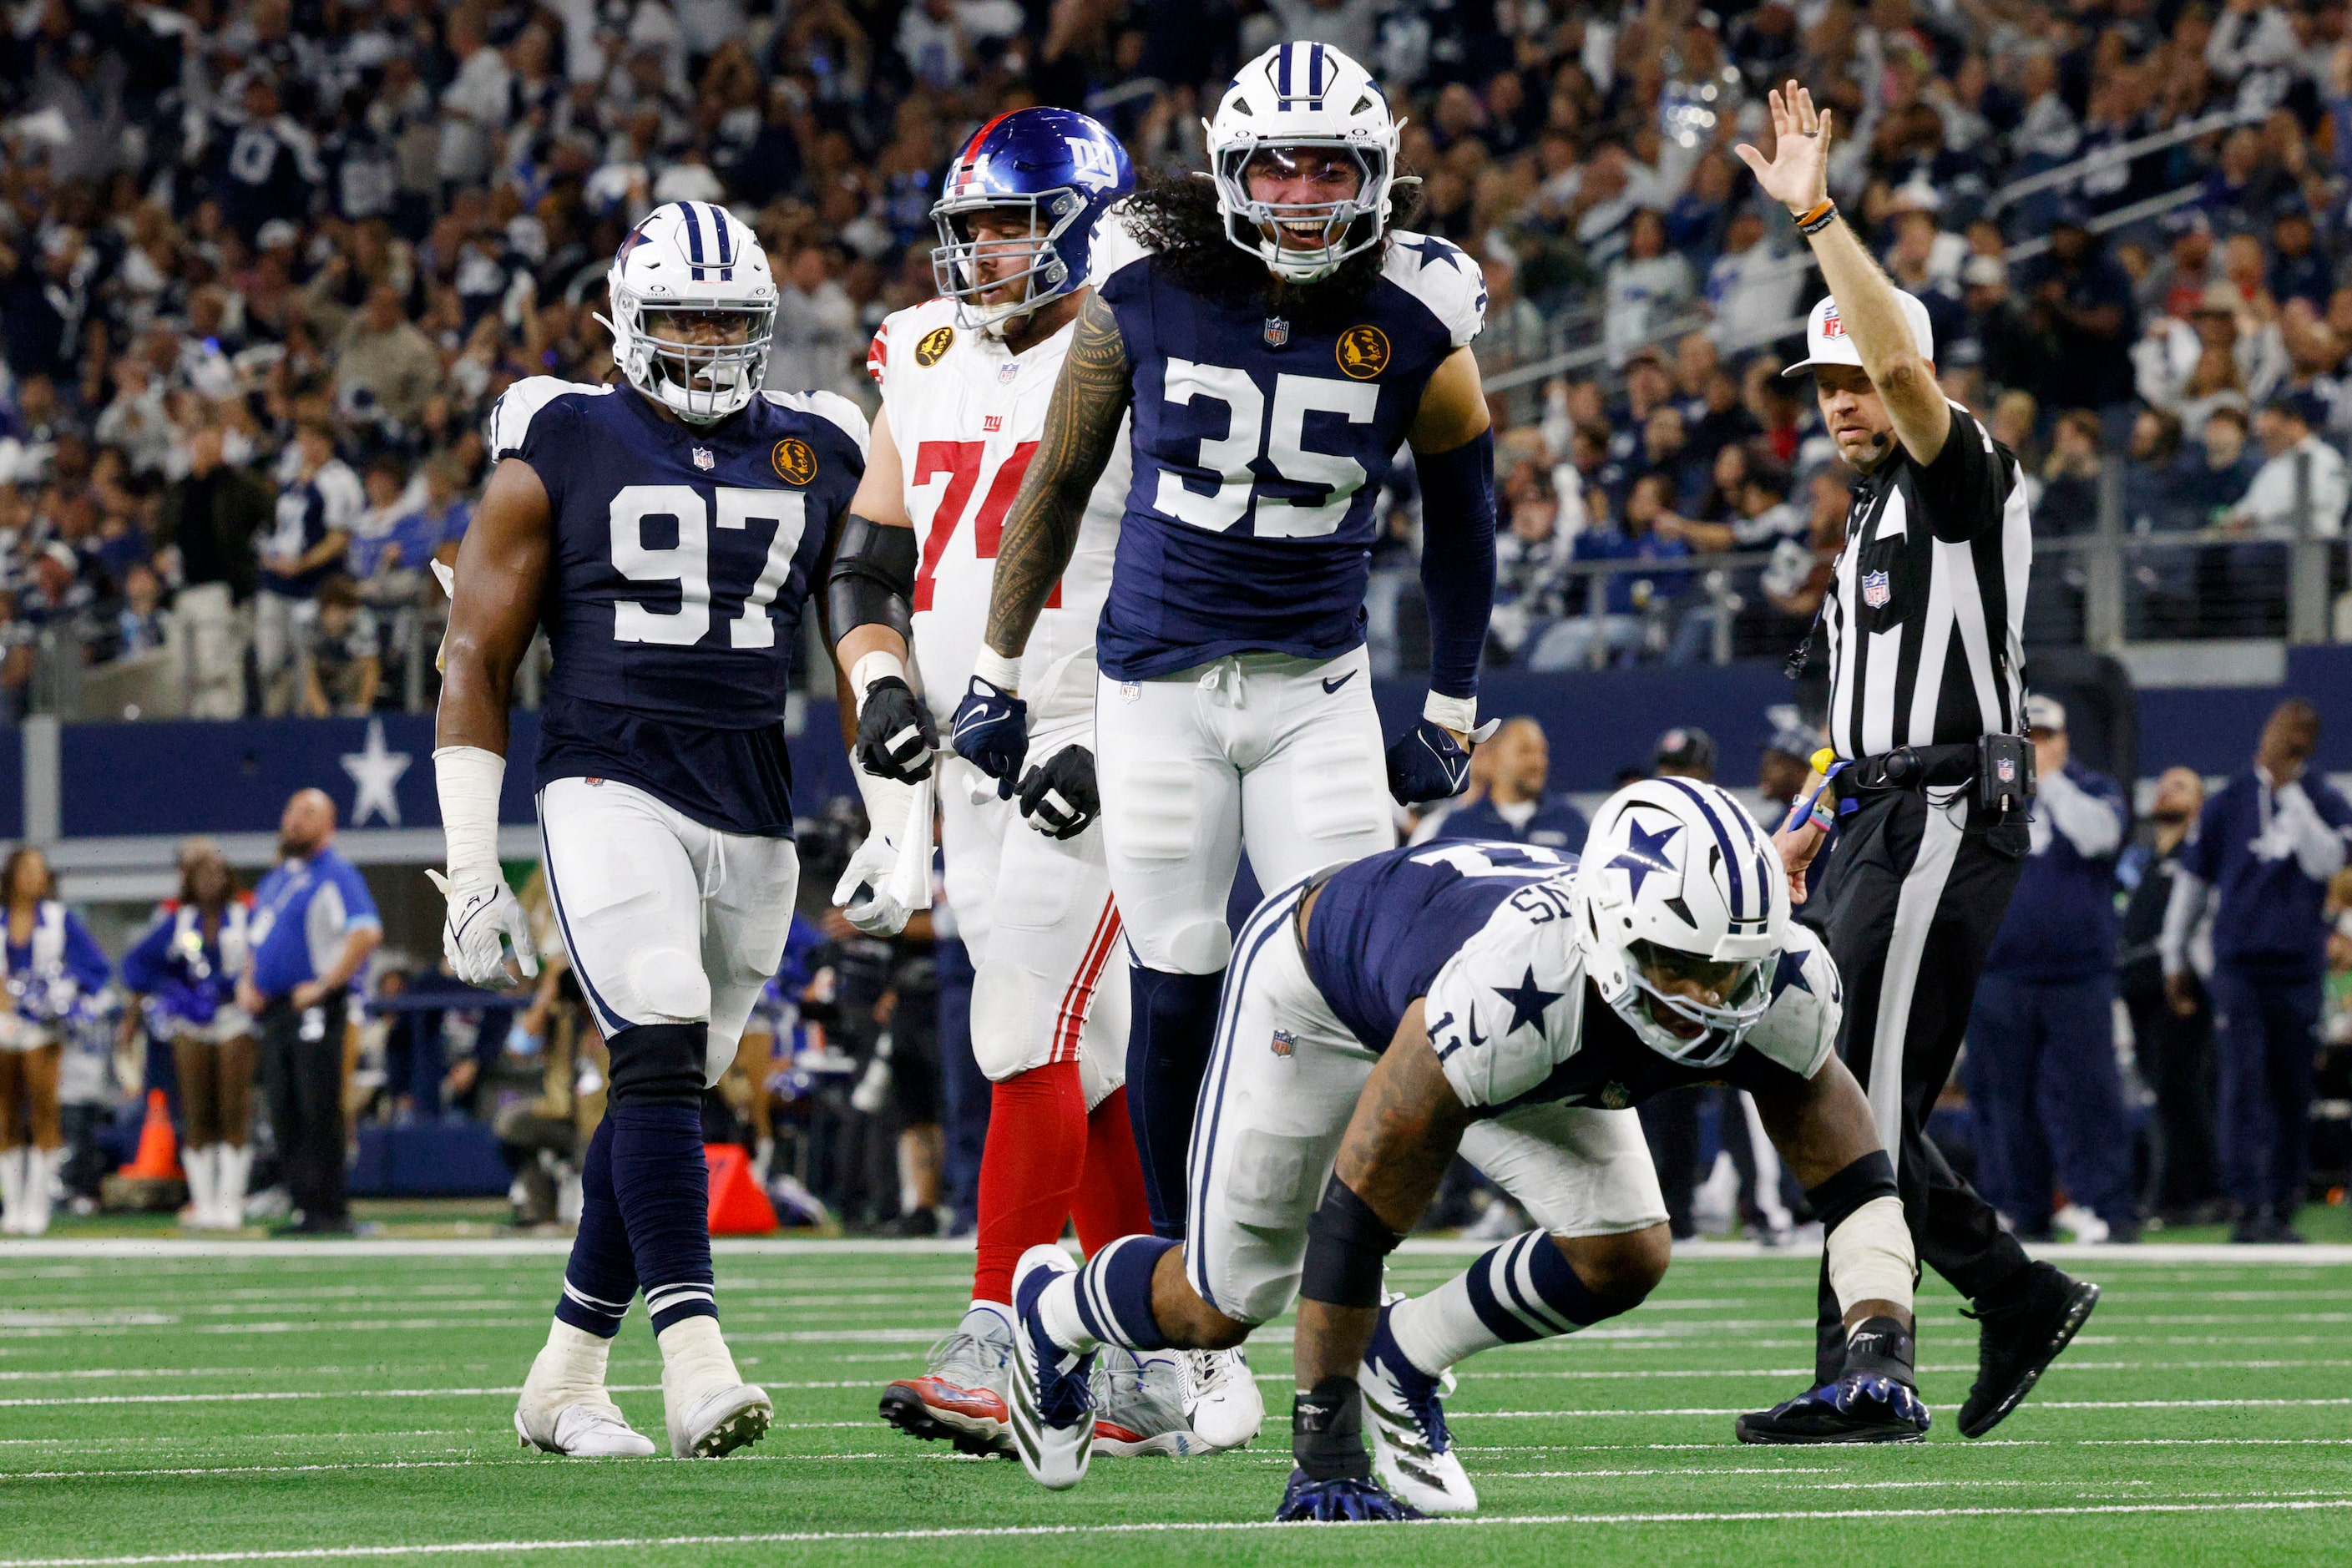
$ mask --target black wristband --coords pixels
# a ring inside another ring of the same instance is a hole
[[[1844,1372],[1849,1374],[1890,1375],[1907,1384],[1914,1384],[1916,1354],[1913,1331],[1895,1318],[1883,1315],[1867,1318],[1849,1331]]]
[[[1894,1163],[1883,1150],[1873,1150],[1807,1192],[1807,1197],[1827,1237],[1858,1208],[1878,1197],[1900,1197]]]
[[[1321,1203],[1311,1220],[1299,1287],[1301,1298],[1339,1307],[1375,1308],[1380,1305],[1385,1257],[1403,1239],[1334,1173],[1328,1184]]]
[[[1335,1375],[1321,1379],[1309,1393],[1295,1394],[1292,1417],[1294,1462],[1313,1480],[1323,1481],[1343,1479],[1371,1479],[1370,1459],[1362,1438],[1361,1390],[1353,1376]]]

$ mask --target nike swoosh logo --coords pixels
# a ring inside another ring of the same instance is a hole
[[[1335,679],[1325,679],[1321,682],[1322,688],[1327,694],[1335,693],[1353,678],[1357,671],[1352,669]]]

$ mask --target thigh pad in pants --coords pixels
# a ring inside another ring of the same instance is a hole
[[[1190,676],[1131,682],[1098,681],[1096,728],[1104,851],[1111,886],[1134,952],[1141,964],[1168,973],[1212,974],[1227,966],[1233,949],[1224,912],[1241,849],[1241,776],[1204,719],[1198,684]]]
[[[1666,1223],[1668,1217],[1653,1160],[1635,1110],[1575,1107],[1550,1102],[1525,1105],[1470,1126],[1463,1138],[1460,1153],[1505,1191],[1549,1234],[1570,1237],[1618,1234]]]

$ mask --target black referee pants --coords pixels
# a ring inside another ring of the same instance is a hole
[[[339,992],[320,1005],[299,1010],[285,997],[270,998],[258,1019],[262,1065],[273,1128],[292,1208],[301,1211],[305,1226],[339,1226],[348,1221],[345,1133],[341,1102],[344,1043],[343,996]]]
[[[1997,1300],[2030,1261],[1988,1203],[1951,1168],[1924,1131],[1965,1037],[1978,977],[2021,871],[2024,834],[2013,826],[2015,854],[1993,847],[1988,815],[1933,808],[1916,789],[1864,792],[1854,813],[1843,817],[1823,888],[1801,913],[1821,933],[1843,978],[1845,1005],[1839,1051],[1869,1098],[1883,1139],[1895,1155],[1905,1213],[1920,1258],[1973,1301]],[[1844,1365],[1844,1335],[1824,1256],[1819,1294],[1818,1380],[1831,1382]]]

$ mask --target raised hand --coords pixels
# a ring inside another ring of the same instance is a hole
[[[1831,111],[1826,108],[1816,110],[1809,91],[1792,79],[1782,88],[1767,93],[1775,134],[1774,156],[1769,160],[1753,145],[1742,142],[1733,150],[1752,171],[1764,191],[1796,214],[1803,214],[1826,197],[1826,164],[1832,139]]]

